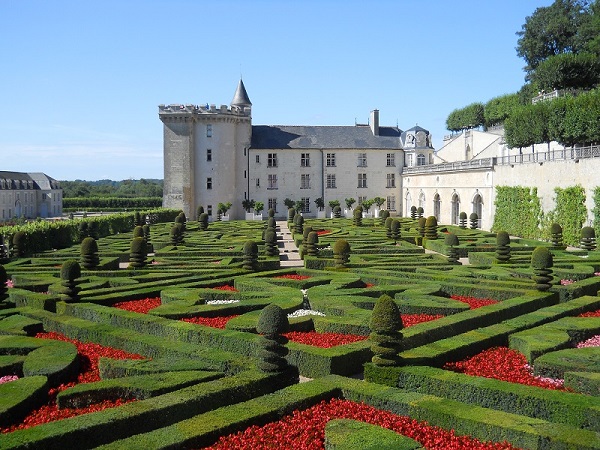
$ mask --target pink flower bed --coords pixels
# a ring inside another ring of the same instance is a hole
[[[596,347],[600,347],[600,335],[596,335],[585,341],[581,342],[577,345],[577,348]]]
[[[278,421],[262,426],[252,426],[241,432],[221,437],[217,443],[207,449],[214,450],[260,450],[264,449],[293,450],[324,450],[325,424],[332,419],[352,419],[384,427],[416,440],[428,449],[463,450],[485,449],[494,450],[505,450],[516,449],[508,443],[486,443],[467,436],[457,436],[453,430],[447,430],[386,411],[361,403],[338,399],[324,401],[310,408],[301,411],[297,410]]]
[[[159,296],[155,298],[147,298],[142,300],[138,300],[119,302],[114,304],[113,306],[120,309],[146,314],[151,310],[161,305],[161,300]]]
[[[76,380],[49,390],[49,399],[48,403],[33,411],[21,422],[8,427],[0,428],[0,432],[5,433],[27,428],[41,424],[110,408],[129,402],[120,399],[115,401],[107,400],[82,408],[70,408],[58,409],[56,402],[56,397],[58,393],[80,383],[86,383],[100,381],[98,363],[99,357],[107,357],[115,359],[143,359],[143,356],[91,343],[84,343],[66,337],[58,333],[51,332],[49,333],[38,333],[35,337],[45,339],[52,339],[70,342],[76,345],[80,362],[80,372]]]
[[[528,364],[525,356],[515,350],[505,347],[494,347],[462,361],[448,363],[442,368],[475,376],[487,377],[510,382],[556,390],[569,390],[563,387],[563,380],[556,380],[542,377],[534,376],[532,368]]]

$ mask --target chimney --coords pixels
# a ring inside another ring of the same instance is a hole
[[[375,108],[370,114],[370,125],[372,132],[374,136],[379,136],[379,111]]]

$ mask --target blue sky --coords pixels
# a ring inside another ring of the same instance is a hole
[[[516,56],[516,33],[537,7],[550,5],[552,0],[404,0],[388,1],[320,0],[290,1],[112,0],[94,1],[0,0],[2,107],[0,111],[0,170],[43,172],[59,180],[163,178],[162,129],[157,106],[162,103],[229,104],[241,74],[253,105],[253,124],[310,125],[350,125],[367,122],[370,110],[379,108],[381,124],[407,129],[417,124],[431,131],[436,149],[441,148],[447,115],[454,109],[518,90],[524,82],[524,61]]]

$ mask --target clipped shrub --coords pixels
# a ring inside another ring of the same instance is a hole
[[[184,231],[183,224],[181,223],[175,223],[172,227],[170,231],[170,237],[172,246],[176,246],[182,244],[184,240]]]
[[[391,225],[394,219],[393,218],[388,216],[385,220],[384,222],[384,226],[386,229],[386,234],[387,238],[391,239],[392,238],[391,231]]]
[[[426,218],[422,217],[421,216],[418,220],[417,230],[421,238],[425,236],[425,234]]]
[[[555,247],[562,247],[563,245],[563,230],[560,224],[556,223],[552,223],[550,229],[552,246]]]
[[[134,237],[131,244],[130,251],[129,264],[129,268],[140,268],[146,266],[147,252],[146,240],[142,237]]]
[[[444,244],[447,246],[448,262],[452,264],[456,264],[459,262],[458,251],[455,247],[459,245],[459,240],[456,234],[452,233],[448,233],[444,240]]]
[[[150,225],[146,224],[145,223],[142,227],[143,232],[143,236],[147,243],[151,242],[150,241]]]
[[[394,218],[391,222],[390,227],[390,238],[394,240],[395,244],[401,237],[401,225],[399,220],[395,219]]]
[[[3,265],[0,265],[0,302],[1,302],[7,298],[8,298],[8,289],[7,285],[8,279],[7,273]]]
[[[311,227],[310,225],[303,228],[303,241],[306,240],[307,237],[309,233],[313,231],[312,225]]]
[[[386,210],[381,210],[379,214],[379,217],[382,225],[385,225],[386,220],[390,217],[390,212]]]
[[[303,235],[303,231],[304,217],[300,214],[296,214],[294,218],[294,233],[301,235]]]
[[[92,237],[85,237],[81,244],[81,264],[84,269],[90,270],[96,268],[99,264],[98,246],[96,240]]]
[[[467,215],[465,211],[459,213],[459,227],[463,229],[466,229],[467,225]]]
[[[333,208],[333,214],[334,218],[340,218],[341,216],[341,206],[337,205]]]
[[[184,212],[182,210],[175,219],[175,224],[181,224],[183,232],[186,228],[186,222],[187,220]]]
[[[410,213],[411,219],[416,220],[417,218],[417,207],[413,205],[410,210],[412,212]]]
[[[288,222],[292,222],[294,219],[296,215],[296,209],[292,207],[288,209]]]
[[[417,210],[417,218],[422,218],[424,214],[424,208],[422,207],[418,207]]]
[[[133,222],[136,227],[139,226],[141,226],[143,224],[142,219],[142,217],[139,211],[135,211],[134,214]]]
[[[256,270],[257,266],[258,258],[258,248],[257,244],[253,241],[246,241],[243,247],[243,262],[242,267],[247,270],[252,270],[252,271]]]
[[[269,208],[268,211],[268,216],[269,218],[273,218],[275,214],[275,210],[273,208]]]
[[[373,353],[372,362],[378,366],[397,366],[401,364],[401,359],[398,355],[402,349],[402,332],[403,325],[398,306],[389,295],[383,294],[375,303],[370,322],[370,328],[371,330],[370,339],[372,343],[371,348]]]
[[[593,227],[587,226],[581,229],[580,247],[585,250],[592,251],[596,248],[596,244],[595,231]]]
[[[265,254],[268,256],[277,256],[279,253],[277,242],[277,235],[274,227],[268,227],[265,233]]]
[[[133,237],[144,237],[144,232],[142,226],[139,225],[135,227],[133,231]]]
[[[289,340],[282,334],[288,331],[289,327],[289,323],[287,315],[281,307],[275,304],[271,303],[262,310],[258,320],[257,331],[261,336],[259,340],[260,349],[258,354],[259,360],[258,366],[261,371],[270,373],[282,371],[287,368],[287,362],[285,358],[289,351],[285,345]]]
[[[67,260],[62,265],[60,274],[62,290],[61,291],[61,298],[66,302],[77,302],[79,299],[79,295],[80,289],[78,285],[79,284],[78,280],[81,276],[81,268],[78,262],[74,260]]]
[[[316,231],[311,231],[305,240],[303,245],[305,254],[311,256],[318,256],[318,246],[317,248],[318,240],[318,235]]]
[[[430,240],[436,240],[438,237],[437,230],[438,224],[437,220],[435,216],[430,216],[426,218],[425,227],[425,237]]]
[[[333,247],[334,261],[334,266],[337,268],[346,268],[349,262],[350,258],[350,250],[351,252],[350,244],[344,239],[340,239],[335,242]]]
[[[26,246],[27,234],[23,231],[17,231],[13,236],[12,243],[14,256],[21,257],[25,255],[27,250]]]
[[[470,228],[473,229],[477,229],[479,225],[478,223],[479,219],[478,214],[474,212],[470,214],[469,218],[470,224]]]
[[[200,214],[198,221],[200,230],[205,231],[208,229],[209,219],[208,213],[203,212],[203,213]]]
[[[536,247],[532,253],[531,261],[531,265],[533,269],[534,275],[532,278],[536,285],[536,289],[540,291],[546,291],[550,289],[552,280],[553,279],[551,267],[553,266],[553,257],[550,251],[547,247]]]
[[[363,212],[361,208],[359,207],[357,207],[353,212],[353,222],[354,226],[358,226],[358,227],[362,226],[362,214]]]
[[[510,241],[509,234],[505,231],[499,231],[496,236],[496,260],[501,263],[505,263],[509,261],[511,256]]]
[[[196,217],[199,222],[200,220],[200,215],[204,213],[204,209],[201,205],[197,207],[196,213]]]
[[[275,229],[276,227],[276,219],[273,217],[268,217],[267,222],[267,228],[270,228],[268,227]]]

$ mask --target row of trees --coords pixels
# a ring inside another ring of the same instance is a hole
[[[117,181],[107,180],[91,181],[80,180],[70,181],[59,181],[63,190],[63,198],[103,197],[126,197],[130,198],[139,197],[162,197],[163,193],[163,180],[151,179],[129,180]]]

